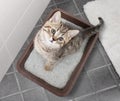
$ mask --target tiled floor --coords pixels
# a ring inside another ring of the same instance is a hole
[[[87,19],[83,11],[82,5],[91,0],[51,0],[50,4],[48,6],[42,16],[39,20],[28,39],[21,50],[13,63],[0,84],[0,101],[120,101],[120,91],[119,87],[120,83],[120,80],[111,63],[104,50],[99,41],[98,40],[85,66],[83,71],[80,76],[72,91],[68,96],[64,97],[59,97],[49,92],[36,84],[25,78],[20,74],[19,74],[15,68],[16,67],[16,63],[19,58],[26,47],[35,35],[45,20],[45,19],[50,11],[51,10],[55,8],[61,8],[79,18],[85,21],[87,21]]]

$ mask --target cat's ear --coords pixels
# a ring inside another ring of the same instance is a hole
[[[49,21],[52,22],[56,23],[60,23],[61,21],[61,12],[60,11],[56,11],[58,12],[54,12],[56,13],[51,17]]]
[[[72,38],[78,34],[79,32],[79,30],[69,30],[68,33],[70,36]]]

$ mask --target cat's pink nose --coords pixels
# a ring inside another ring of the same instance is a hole
[[[50,40],[50,42],[53,42],[53,40]]]

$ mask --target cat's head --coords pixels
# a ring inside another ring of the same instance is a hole
[[[68,43],[71,39],[79,33],[79,30],[73,30],[69,29],[66,25],[65,27],[61,20],[61,13],[60,11],[56,11],[58,12],[54,13],[54,15],[46,22],[42,28],[42,30],[44,33],[44,42],[48,42],[49,44],[49,46],[50,44],[52,48],[59,48],[63,46]]]

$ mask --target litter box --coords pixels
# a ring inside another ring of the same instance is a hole
[[[30,43],[22,55],[19,59],[17,63],[17,70],[23,75],[34,82],[51,92],[59,96],[64,96],[68,95],[74,86],[77,81],[78,78],[90,54],[98,38],[99,34],[100,33],[96,33],[95,35],[89,38],[87,42],[82,55],[81,58],[75,67],[70,76],[64,87],[61,88],[57,87],[54,86],[49,83],[43,79],[42,79],[34,74],[35,73],[32,73],[25,68],[25,64],[27,60],[30,56],[31,52],[34,50],[34,46],[33,39]],[[78,26],[79,26],[84,29],[90,27],[94,26],[92,25],[87,23],[79,19],[78,19],[71,15],[60,9],[56,9],[51,12],[46,20],[47,21],[56,11],[60,11],[61,13],[62,18]],[[68,70],[70,66],[68,63]],[[77,57],[79,57],[78,55]],[[38,68],[40,68],[39,66]]]

